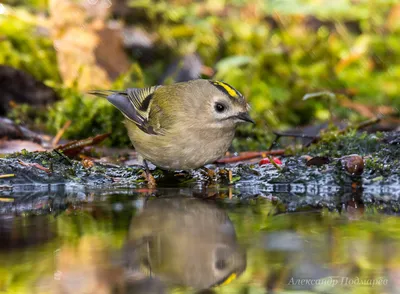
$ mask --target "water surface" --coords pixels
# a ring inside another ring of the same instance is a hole
[[[332,198],[314,191],[298,195],[274,188],[268,193],[261,187],[205,187],[198,186],[152,190],[146,189],[88,189],[78,186],[51,185],[51,186],[20,187],[4,193],[0,203],[0,293],[237,293],[384,293],[395,293],[400,290],[399,226],[396,207],[393,202],[387,203],[384,195],[376,194],[374,201],[359,190],[339,191]]]

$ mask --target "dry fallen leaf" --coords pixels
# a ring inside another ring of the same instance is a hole
[[[51,0],[49,4],[51,36],[57,51],[57,57],[59,70],[65,84],[70,85],[76,82],[79,89],[83,90],[87,90],[95,88],[106,88],[111,86],[112,80],[129,69],[129,61],[123,48],[119,28],[111,29],[106,27],[105,21],[110,5],[104,4],[101,9],[96,10],[97,5],[101,5],[105,1],[85,1],[81,4],[70,0]],[[94,16],[94,10],[98,12]]]
[[[0,140],[0,154],[8,154],[16,152],[18,152],[24,149],[30,152],[37,151],[44,151],[45,149],[40,145],[31,141],[21,140]]]
[[[71,141],[66,144],[58,146],[55,150],[61,151],[67,156],[72,157],[78,155],[85,147],[92,146],[98,144],[104,140],[109,137],[110,133],[104,133],[106,134],[101,134],[94,137],[92,137],[80,140]]]
[[[332,160],[328,157],[324,156],[316,156],[307,160],[306,165],[307,166],[315,166],[319,167],[330,163],[331,161]]]

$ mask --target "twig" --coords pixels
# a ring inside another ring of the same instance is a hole
[[[377,117],[369,119],[358,124],[354,126],[355,125],[350,125],[338,131],[338,134],[343,134],[347,132],[352,129],[356,130],[360,130],[367,127],[378,123],[382,120],[382,116],[377,116]],[[312,141],[305,145],[307,147],[318,142],[321,140],[321,136],[319,135],[317,135]]]
[[[24,166],[30,167],[34,167],[41,170],[46,172],[47,173],[51,173],[50,169],[47,168],[37,163],[28,163],[21,161],[23,160],[18,159],[19,164],[23,165]]]
[[[0,175],[0,179],[6,178],[13,177],[16,175],[14,174],[2,174],[4,175]]]
[[[276,169],[280,171],[283,169],[274,161],[274,159],[269,155],[265,156],[267,157],[271,164],[273,164]]]
[[[364,121],[354,126],[351,125],[344,128],[338,131],[338,134],[343,134],[347,132],[352,129],[359,130],[375,124],[380,122],[382,118],[381,116],[377,116],[377,117]],[[311,144],[315,144],[321,140],[321,136],[317,135],[310,143],[305,146],[307,147],[311,145]]]
[[[57,153],[59,155],[65,160],[66,160],[69,165],[73,165],[71,160],[65,155],[63,153],[56,149],[52,150]]]
[[[216,163],[224,163],[222,164],[230,163],[234,163],[238,162],[252,159],[260,157],[265,157],[269,155],[284,155],[284,150],[274,150],[270,151],[266,151],[248,152],[244,152],[237,156],[231,157],[227,157],[217,160]]]
[[[65,132],[70,126],[71,124],[71,120],[67,120],[69,121],[66,121],[62,128],[58,131],[56,135],[53,139],[52,142],[52,146],[55,147],[59,142],[61,138]]]
[[[110,133],[106,133],[104,134],[98,135],[94,137],[87,138],[87,139],[72,141],[64,145],[59,145],[56,149],[63,152],[66,156],[72,156],[70,157],[77,155],[86,147],[98,144],[104,140],[109,137]]]
[[[378,116],[373,118],[372,118],[362,122],[354,126],[348,126],[348,127],[344,129],[339,132],[341,134],[346,132],[350,129],[352,129],[359,130],[367,127],[378,123],[382,120],[382,116]]]
[[[294,132],[293,130],[293,133],[289,131],[287,132],[274,131],[273,133],[277,136],[282,137],[291,137],[298,138],[313,139],[317,137],[316,135],[302,134],[304,133]]]

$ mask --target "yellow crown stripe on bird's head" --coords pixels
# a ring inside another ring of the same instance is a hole
[[[227,94],[231,97],[236,99],[242,97],[242,95],[234,88],[227,84],[223,82],[217,81],[211,81],[212,84]]]
[[[232,273],[232,274],[228,276],[228,278],[220,285],[222,286],[226,285],[230,283],[234,280],[235,280],[237,276],[236,273]]]
[[[224,278],[218,281],[211,286],[211,287],[222,286],[229,284],[234,280],[236,279],[238,275],[236,274],[238,273],[234,272],[226,276],[226,278]]]

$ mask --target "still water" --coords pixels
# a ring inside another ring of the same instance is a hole
[[[272,194],[267,197],[239,197],[227,189],[210,190],[202,193],[195,189],[161,189],[156,191],[144,189],[88,190],[60,187],[30,192],[28,187],[0,199],[0,293],[290,293],[400,293],[400,227],[395,210],[383,211],[378,204],[363,203],[359,194],[350,195],[347,202],[327,207],[307,206],[291,211]]]

